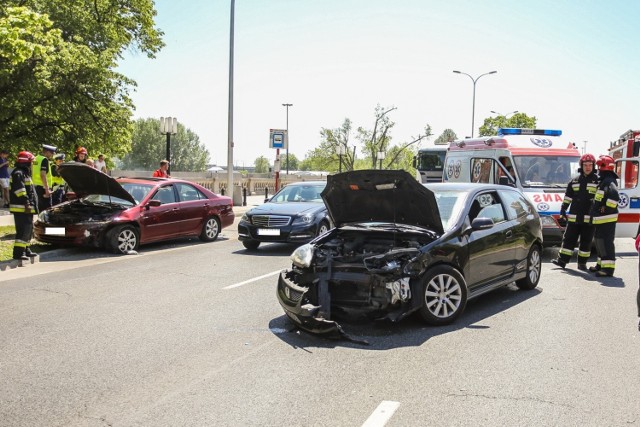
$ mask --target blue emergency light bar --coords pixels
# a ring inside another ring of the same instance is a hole
[[[563,131],[559,130],[539,129],[518,128],[498,128],[497,135],[536,135],[557,136],[561,136]]]

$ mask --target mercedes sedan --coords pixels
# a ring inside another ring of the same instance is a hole
[[[343,335],[343,330],[336,319],[384,319],[398,321],[415,312],[426,322],[433,325],[449,324],[461,315],[469,299],[514,282],[521,289],[534,289],[540,280],[542,241],[540,218],[531,202],[516,188],[487,184],[420,184],[405,171],[366,170],[349,172],[330,176],[322,195],[335,226],[332,230],[295,250],[292,255],[292,267],[281,272],[277,286],[277,297],[286,315],[300,328],[318,334]]]

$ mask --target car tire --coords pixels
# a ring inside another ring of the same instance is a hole
[[[535,289],[540,279],[541,271],[541,247],[535,243],[530,250],[527,259],[527,269],[525,277],[516,281],[518,288],[525,290],[530,290]]]
[[[251,250],[255,250],[259,248],[260,243],[259,241],[251,240],[246,240],[241,242],[246,249]]]
[[[443,325],[451,323],[464,311],[467,301],[467,285],[462,275],[455,268],[445,265],[441,265],[428,270],[422,279],[421,295],[423,302],[418,312],[425,322],[432,325]]]
[[[207,218],[203,226],[202,232],[199,237],[201,241],[210,242],[216,240],[219,235],[220,231],[220,222],[216,217],[212,216]]]
[[[120,254],[126,254],[132,251],[137,251],[139,247],[139,234],[135,227],[128,225],[116,227],[107,232],[107,243],[108,247],[113,253]]]
[[[323,221],[319,224],[316,236],[319,236],[329,231],[329,224],[325,221]]]

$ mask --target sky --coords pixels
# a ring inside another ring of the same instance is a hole
[[[475,133],[492,110],[506,115],[516,110],[537,118],[537,128],[562,129],[564,137],[597,156],[629,129],[640,129],[636,100],[640,101],[640,32],[634,29],[634,20],[640,16],[640,2],[624,0],[597,1],[539,0],[534,2],[465,0],[235,0],[233,99],[233,162],[236,167],[253,166],[256,157],[266,156],[272,164],[277,150],[269,148],[269,130],[287,128],[287,109],[282,104],[293,104],[288,110],[289,152],[301,160],[321,142],[321,128],[337,128],[349,117],[354,127],[373,128],[376,106],[397,108],[388,115],[395,124],[391,132],[393,145],[411,141],[430,124],[433,134],[426,147],[448,127],[460,137],[471,135],[473,86],[471,77],[453,73],[455,69],[475,77],[494,70],[498,73],[480,77],[475,84]],[[136,107],[134,118],[171,116],[198,135],[210,154],[210,164],[227,166],[228,143],[230,0],[156,0],[156,24],[163,32],[166,45],[154,60],[134,51],[128,51],[118,70],[138,82],[132,97]]]

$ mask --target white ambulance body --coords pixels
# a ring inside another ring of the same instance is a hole
[[[640,189],[638,186],[640,158],[640,130],[629,130],[622,135],[616,143],[612,144],[609,150],[609,154],[616,162],[615,171],[619,177],[619,194],[620,198],[618,206],[619,211],[618,220],[616,227],[616,237],[631,237],[635,239],[640,232]]]
[[[543,227],[544,246],[560,245],[564,231],[558,222],[560,210],[566,188],[570,179],[578,174],[580,154],[574,145],[561,137],[561,131],[553,130],[507,128],[498,130],[497,136],[474,138],[455,141],[450,144],[445,161],[444,182],[485,182],[516,186],[532,201],[540,216]]]

